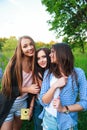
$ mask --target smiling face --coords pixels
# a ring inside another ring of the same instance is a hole
[[[46,68],[47,64],[47,57],[44,51],[42,50],[40,50],[37,54],[37,61],[38,65],[42,68]]]
[[[24,55],[30,57],[34,55],[35,51],[34,47],[34,43],[32,43],[32,41],[30,39],[24,38],[21,40],[21,48]]]
[[[56,52],[52,47],[51,51],[50,56],[49,54],[51,61],[51,63],[56,63]]]

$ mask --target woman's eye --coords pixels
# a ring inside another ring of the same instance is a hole
[[[40,58],[37,58],[37,60],[40,60]]]
[[[46,56],[42,56],[42,58],[46,58]]]
[[[24,45],[23,48],[26,48],[27,46],[28,45]]]
[[[31,41],[30,46],[33,46],[33,43]]]

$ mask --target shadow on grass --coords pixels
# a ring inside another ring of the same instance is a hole
[[[34,130],[33,125],[33,120],[32,119],[29,121],[25,121],[27,120],[23,121],[23,122],[21,130]]]

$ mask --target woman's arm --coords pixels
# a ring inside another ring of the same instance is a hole
[[[67,106],[62,106],[60,100],[61,99],[54,99],[53,104],[54,108],[58,110],[60,112],[68,112],[66,111],[71,112],[77,112],[83,110],[83,107],[78,104],[75,104]]]
[[[50,103],[54,95],[54,91],[55,92],[57,88],[59,88],[63,87],[66,83],[66,78],[64,77],[62,77],[58,79],[49,89],[43,96],[42,99],[43,103]]]
[[[30,106],[29,109],[29,121],[31,119],[33,112],[34,105],[35,97],[34,95],[33,97],[29,106]]]
[[[87,110],[87,82],[85,74],[83,70],[79,68],[75,70],[77,71],[76,72],[78,77],[77,83],[78,81],[78,86],[75,87],[78,87],[78,91],[79,89],[77,96],[79,93],[79,101],[75,102],[75,104],[69,105],[68,104],[66,108],[66,106],[63,107],[61,104],[59,99],[55,99],[53,103],[53,105],[56,109],[57,108],[58,111],[61,112],[65,112],[68,110],[66,109],[68,106],[69,111],[72,112],[77,112],[83,110]]]
[[[33,84],[28,87],[22,87],[22,93],[26,93],[37,94],[39,93],[40,89],[37,84]]]

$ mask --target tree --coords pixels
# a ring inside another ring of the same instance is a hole
[[[41,47],[44,47],[45,45],[45,43],[40,41],[39,41],[37,42],[36,43],[36,47],[37,49]]]
[[[10,38],[6,40],[4,46],[3,45],[2,50],[8,51],[12,50],[16,50],[15,49],[17,45],[17,40],[15,36],[11,36]]]
[[[56,32],[56,36],[58,37],[63,36],[67,38],[69,43],[73,43],[72,46],[73,44],[81,48],[81,51],[84,52],[84,44],[86,43],[87,39],[87,0],[41,0],[44,5],[46,6],[46,11],[50,12],[51,18],[48,22],[51,26],[50,30],[54,30]]]
[[[3,45],[4,47],[5,41],[8,39],[6,38],[0,38],[0,50],[2,50]]]

